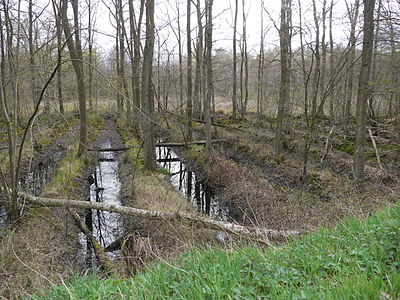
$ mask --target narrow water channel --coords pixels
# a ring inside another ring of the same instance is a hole
[[[221,205],[211,186],[199,178],[194,171],[189,168],[179,157],[173,149],[168,147],[157,147],[156,150],[157,161],[160,167],[166,169],[170,175],[170,182],[176,189],[186,195],[189,201],[201,212],[220,220],[227,220],[229,213],[229,209],[225,206]]]
[[[98,152],[96,155],[96,163],[93,174],[90,177],[90,188],[89,197],[91,202],[100,202],[109,204],[122,205],[119,196],[121,187],[121,183],[118,176],[119,166],[118,158],[116,152],[108,151],[110,152]],[[104,249],[108,246],[123,234],[123,222],[120,214],[96,210],[87,210],[85,216],[85,223],[92,232],[94,236]],[[80,233],[79,238],[82,253],[78,253],[85,261],[86,265],[91,266],[96,264],[92,246],[83,233]],[[113,142],[116,138],[119,143],[119,137],[116,131],[111,131],[118,136],[108,139],[108,135],[110,135],[110,130],[105,130],[100,132],[98,138],[100,142],[95,143],[97,148],[108,149],[116,146]],[[112,252],[106,252],[110,259],[115,259],[119,254],[119,250]]]
[[[40,156],[31,162],[26,171],[22,169],[18,180],[18,189],[39,197],[45,187],[52,179],[54,175],[55,169],[57,164],[61,159],[65,151],[64,148],[57,146],[53,146],[49,154]],[[8,215],[6,210],[0,203],[0,238],[2,235],[2,231],[6,228]]]

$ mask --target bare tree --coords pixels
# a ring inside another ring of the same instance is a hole
[[[192,140],[192,112],[193,108],[192,97],[192,61],[191,38],[191,21],[190,23],[191,15],[191,0],[187,0],[187,57],[187,112],[188,121],[187,132],[187,139],[190,143]]]
[[[260,36],[260,48],[258,60],[258,71],[257,78],[258,82],[257,91],[257,122],[259,123],[261,121],[261,117],[263,110],[263,106],[262,108],[263,102],[264,92],[263,88],[264,76],[264,64],[265,60],[264,49],[264,24],[263,20],[264,16],[263,17],[264,7],[264,2],[260,1],[261,5],[260,10],[261,19],[260,26],[261,31]]]
[[[207,89],[204,110],[206,126],[206,146],[209,150],[212,146],[211,141],[211,104],[213,93],[212,67],[212,43],[213,45],[212,36],[212,29],[213,31],[212,23],[213,19],[212,18],[212,12],[213,0],[206,0],[206,38],[205,42],[206,50],[206,55],[207,77]]]
[[[242,41],[242,63],[244,76],[243,81],[241,79],[241,89],[243,92],[243,94],[241,94],[241,101],[242,99],[241,108],[241,114],[243,118],[245,114],[246,114],[248,102],[249,93],[248,80],[249,82],[248,61],[247,36],[246,23],[247,25],[247,17],[245,11],[245,2],[246,1],[242,0],[242,19],[243,24]]]
[[[140,116],[139,112],[141,107],[141,96],[140,73],[140,69],[141,47],[140,36],[142,19],[144,11],[145,0],[141,0],[139,15],[138,21],[136,22],[133,0],[128,0],[129,8],[129,18],[131,41],[131,63],[132,83],[131,81],[132,89],[132,94],[134,107],[133,114],[133,124],[137,132],[138,137],[139,135],[139,120]]]
[[[62,0],[62,4],[60,10],[62,21],[63,30],[67,40],[67,44],[69,51],[70,56],[76,76],[80,115],[80,140],[79,147],[77,155],[81,156],[85,154],[87,150],[87,121],[86,108],[85,85],[83,69],[81,44],[80,37],[78,7],[78,1],[73,1],[74,27],[74,39],[72,35],[71,30],[69,23],[67,14],[68,6],[68,0]]]
[[[237,119],[237,37],[236,39],[237,33],[237,28],[238,6],[238,0],[235,0],[235,14],[234,18],[233,37],[233,67],[232,71],[233,77],[232,75],[233,80],[232,85],[232,115],[233,119]]]
[[[275,145],[275,155],[277,160],[280,161],[282,158],[283,146],[284,130],[284,126],[286,106],[289,96],[289,83],[290,79],[289,66],[289,45],[290,41],[289,28],[289,15],[291,12],[291,0],[281,0],[281,10],[280,39],[280,54],[281,62],[280,60],[281,70],[280,88],[279,97],[278,108],[277,123]]]
[[[155,31],[154,18],[154,0],[146,0],[146,38],[143,56],[143,63],[141,95],[143,110],[145,114],[145,118],[143,122],[144,140],[144,167],[148,170],[153,170],[156,168],[155,155],[155,137],[153,116],[154,108],[154,93],[152,83],[152,64],[154,48]]]
[[[353,91],[354,69],[353,65],[355,57],[356,35],[356,28],[358,16],[359,8],[359,0],[355,0],[353,8],[351,8],[347,4],[347,8],[350,20],[351,26],[349,46],[348,63],[348,70],[346,84],[346,98],[344,110],[344,125],[348,125],[350,120],[351,112],[351,107]]]
[[[56,1],[58,0],[52,0],[53,10],[55,18],[56,31],[57,39],[57,49],[59,53],[62,49],[62,30],[61,17],[59,14],[58,9],[61,5]],[[61,64],[58,68],[57,73],[57,89],[59,108],[60,113],[64,115],[63,91],[62,86],[62,68]]]
[[[363,20],[364,18],[363,31],[364,34],[363,41],[362,60],[361,65],[358,89],[356,117],[356,138],[354,162],[354,173],[355,179],[359,180],[364,177],[365,151],[366,132],[367,110],[367,105],[369,89],[369,78],[371,66],[373,48],[374,32],[374,21],[373,23],[375,0],[364,0],[364,11]]]

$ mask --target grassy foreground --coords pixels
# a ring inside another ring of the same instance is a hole
[[[230,252],[212,249],[204,250],[194,250],[169,263],[160,263],[130,279],[101,279],[95,274],[75,278],[70,282],[54,288],[44,296],[32,296],[32,299],[213,299],[398,299],[400,293],[400,201],[397,204],[378,213],[363,221],[356,219],[345,221],[335,229],[324,229],[287,244],[281,248],[263,250],[256,247],[241,248]]]

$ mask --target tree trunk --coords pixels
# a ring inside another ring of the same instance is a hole
[[[37,73],[34,56],[35,54],[35,49],[33,39],[33,28],[34,24],[32,7],[33,5],[33,0],[29,0],[28,7],[28,16],[29,20],[28,31],[28,37],[29,53],[30,73],[32,97],[33,107],[35,107],[38,96],[37,89],[37,79],[36,77]]]
[[[187,0],[187,57],[187,112],[188,123],[187,128],[187,138],[188,142],[192,142],[192,112],[193,108],[192,93],[192,61],[191,38],[191,21],[190,23],[191,15],[191,0]]]
[[[327,54],[326,39],[326,0],[323,0],[322,15],[322,33],[321,48],[322,54],[321,53],[322,62],[321,60],[320,82],[319,88],[320,90],[320,102],[317,113],[319,117],[323,117],[324,115],[324,107],[326,98],[325,87],[326,65],[326,58]]]
[[[89,107],[92,112],[93,110],[93,66],[92,68],[93,60],[93,30],[92,25],[93,27],[92,16],[92,4],[91,0],[88,0],[88,63],[89,61],[88,70],[88,87]]]
[[[146,0],[146,39],[144,51],[144,56],[142,76],[142,100],[143,110],[145,114],[144,125],[144,167],[148,170],[155,170],[156,166],[155,155],[155,133],[153,117],[154,107],[154,97],[152,83],[152,64],[154,48],[154,0]]]
[[[373,46],[374,29],[374,25],[373,21],[375,0],[364,0],[364,17],[363,34],[364,32],[363,43],[362,58],[359,81],[357,102],[356,123],[356,138],[354,162],[354,175],[356,180],[363,179],[364,175],[365,153],[366,129],[367,113],[367,104],[369,89],[369,78],[371,66]]]
[[[261,2],[260,12],[261,14],[261,22],[260,45],[260,49],[258,63],[258,74],[257,99],[257,123],[261,123],[262,109],[263,98],[264,92],[263,93],[264,66],[264,27],[263,18],[264,4],[262,0]]]
[[[193,114],[194,118],[199,119],[201,118],[201,114],[203,98],[203,91],[204,93],[203,86],[204,79],[203,64],[203,32],[202,17],[200,0],[197,0],[196,8],[198,32],[196,54],[196,66],[194,94],[195,94],[194,101],[193,110]]]
[[[140,80],[140,70],[139,66],[141,53],[140,30],[141,24],[144,8],[144,0],[141,1],[138,24],[136,25],[135,17],[135,13],[133,4],[133,0],[129,0],[129,20],[130,24],[131,44],[131,49],[133,49],[133,57],[131,62],[132,84],[132,93],[134,109],[133,110],[133,124],[136,130],[138,137],[140,132],[139,128],[140,120],[141,97]]]
[[[354,73],[353,69],[354,69],[353,65],[355,57],[356,35],[355,37],[359,8],[359,0],[355,0],[354,6],[352,11],[348,7],[348,12],[350,19],[351,24],[350,39],[350,45],[348,61],[347,85],[347,89],[345,102],[344,121],[344,125],[348,127],[349,123],[351,114],[351,105],[352,101]]]
[[[9,215],[11,220],[13,221],[17,220],[19,216],[17,204],[17,177],[16,154],[16,150],[15,146],[16,144],[15,135],[13,131],[12,120],[11,121],[8,108],[6,86],[5,73],[6,69],[6,55],[5,51],[6,47],[6,43],[3,30],[3,20],[1,14],[2,11],[0,9],[0,46],[1,50],[0,73],[1,76],[0,81],[0,100],[2,120],[4,120],[6,128],[8,143],[9,172],[9,182],[11,190],[8,194],[8,197],[10,202],[9,209],[10,213]],[[5,16],[5,20],[6,24],[4,24],[8,35],[11,35],[10,29],[7,16]],[[3,1],[4,14],[6,15],[8,12],[8,8],[6,5],[5,1]]]
[[[62,52],[62,29],[61,18],[57,10],[57,5],[56,0],[53,0],[52,2],[55,20],[56,29],[57,41],[57,48],[58,52]],[[57,70],[57,90],[58,98],[59,110],[62,115],[64,115],[63,93],[62,88],[62,67],[61,64]]]
[[[87,125],[86,106],[85,87],[82,63],[82,56],[78,22],[78,1],[73,1],[73,8],[75,24],[74,28],[75,32],[75,41],[73,40],[67,14],[67,10],[68,0],[62,0],[61,11],[62,23],[64,32],[67,40],[67,44],[75,73],[77,82],[77,87],[79,103],[80,115],[80,141],[77,156],[82,156],[86,153],[87,143]]]
[[[248,60],[247,41],[246,24],[247,20],[245,10],[245,2],[246,1],[242,0],[242,4],[243,28],[243,57],[242,56],[244,67],[244,83],[243,81],[244,87],[244,100],[241,114],[243,119],[247,111],[248,99],[249,96],[248,81],[249,76],[248,71]]]
[[[333,31],[333,14],[334,0],[331,0],[330,10],[329,19],[329,29],[330,49],[329,65],[330,67],[330,79],[333,83],[334,77],[334,52]],[[335,93],[334,87],[333,85],[330,94],[329,113],[329,115],[333,120],[334,116]]]
[[[45,206],[74,208],[81,209],[93,209],[117,213],[129,216],[142,218],[146,219],[163,221],[168,222],[180,222],[184,224],[193,225],[200,228],[209,228],[215,230],[224,231],[228,233],[249,238],[265,244],[270,244],[269,239],[272,238],[279,238],[300,235],[299,231],[267,229],[254,227],[247,227],[232,223],[227,223],[207,218],[200,215],[187,215],[177,212],[172,213],[168,212],[154,211],[99,202],[82,201],[62,199],[57,199],[37,197],[24,193],[18,193],[18,196],[30,203]]]
[[[291,4],[290,0],[281,0],[281,14],[280,37],[280,56],[281,72],[280,87],[278,107],[277,123],[275,143],[275,156],[278,162],[282,160],[283,150],[284,126],[286,106],[289,96],[289,85],[290,77],[288,65],[289,47],[290,40],[289,33],[288,15],[291,8],[289,7]]]
[[[206,147],[210,150],[212,146],[211,139],[211,105],[213,88],[212,71],[212,42],[213,44],[212,37],[212,10],[213,0],[206,0],[206,14],[207,18],[206,29],[206,43],[205,41],[206,49],[206,55],[207,77],[207,89],[204,109],[206,126]]]
[[[233,38],[233,67],[232,71],[233,75],[232,92],[232,115],[233,119],[237,119],[237,37],[236,39],[237,31],[237,26],[238,6],[238,0],[235,0],[235,15],[234,19]]]

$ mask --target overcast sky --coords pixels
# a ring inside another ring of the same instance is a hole
[[[176,11],[176,3],[179,2],[182,38],[186,39],[186,0],[155,0],[156,5],[155,10],[156,26],[159,31],[159,35],[162,40],[167,40],[166,46],[170,50],[176,46],[177,41],[171,27],[177,28]],[[213,13],[214,18],[213,27],[214,49],[221,48],[231,51],[232,47],[232,30],[233,22],[234,0],[214,0]],[[258,51],[260,43],[261,9],[260,0],[245,0],[245,9],[247,17],[247,28],[248,50],[253,52]],[[111,36],[115,35],[115,30],[112,25],[115,21],[110,21],[110,15],[105,5],[110,1],[99,2],[97,9],[97,29],[107,34],[106,35],[98,34],[96,38],[97,44],[105,51],[112,49],[116,41]],[[269,11],[270,18],[266,12],[263,13],[264,25],[266,32],[266,39],[265,37],[266,48],[272,48],[279,45],[278,35],[271,19],[272,18],[279,27],[280,5],[280,0],[264,0],[265,9]],[[347,39],[348,29],[348,21],[346,9],[345,0],[336,0],[334,10],[334,38],[337,43],[342,42]],[[311,0],[302,0],[302,7],[304,19],[302,24],[312,26],[313,24]],[[241,0],[239,0],[238,27],[238,39],[242,31],[242,15]],[[293,1],[294,8],[293,13],[293,23],[295,27],[298,22],[297,1]],[[195,30],[197,22],[196,19],[195,9],[192,5],[192,28]],[[140,0],[137,0],[133,2],[138,8]],[[317,4],[320,9],[322,0],[317,0]],[[192,32],[192,39],[196,33]],[[125,10],[129,9],[126,4]],[[129,28],[128,22],[126,25]]]

